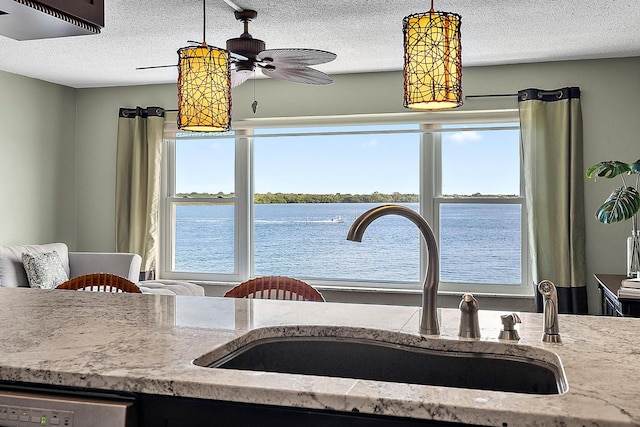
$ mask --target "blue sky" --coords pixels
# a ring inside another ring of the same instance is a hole
[[[254,138],[255,192],[328,193],[368,194],[377,191],[383,193],[419,193],[419,134],[368,135],[354,135],[299,137]],[[443,167],[443,194],[449,194],[518,194],[519,146],[517,131],[474,131],[443,133],[442,143]],[[177,192],[233,192],[233,138],[221,140],[185,140],[177,142]],[[359,127],[338,127],[331,129],[337,131],[366,129]],[[400,125],[393,128],[406,129],[416,128],[416,125]]]
[[[484,194],[519,194],[519,172],[520,168],[519,139],[519,133],[516,129],[507,131],[468,131],[443,134],[442,144],[443,178],[443,194],[472,194],[478,192]]]

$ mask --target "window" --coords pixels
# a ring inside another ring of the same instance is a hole
[[[473,118],[474,123],[447,120],[440,123],[399,121],[395,123],[295,126],[236,126],[234,135],[179,134],[167,141],[167,178],[164,217],[162,276],[219,281],[241,281],[253,276],[281,274],[304,279],[319,285],[329,286],[419,289],[421,277],[421,238],[415,225],[400,216],[384,216],[370,225],[361,244],[347,241],[345,236],[354,218],[372,207],[387,203],[403,204],[421,213],[433,227],[439,242],[441,261],[441,289],[514,293],[522,293],[527,276],[525,242],[525,212],[521,189],[519,134],[517,122]]]
[[[170,196],[164,213],[171,230],[164,235],[171,238],[163,245],[166,255],[163,259],[163,265],[166,270],[185,275],[205,275],[211,272],[230,276],[237,275],[236,248],[238,244],[236,232],[236,215],[238,200],[234,197],[235,189],[235,162],[236,142],[234,137],[213,139],[186,139],[177,138],[169,143],[169,162],[172,166],[168,175],[170,184],[167,189]]]
[[[419,236],[415,228],[407,227],[402,218],[382,218],[369,229],[366,237],[370,244],[360,245],[346,240],[347,231],[355,216],[381,203],[392,201],[407,204],[418,210],[420,134],[414,133],[377,133],[381,131],[418,130],[418,125],[388,126],[346,126],[284,130],[280,129],[256,130],[253,145],[254,195],[254,275],[274,275],[278,274],[315,279],[333,279],[355,281],[418,281],[419,274]],[[374,264],[386,268],[371,268]],[[307,135],[290,136],[303,132]]]
[[[527,271],[525,260],[525,218],[524,200],[521,196],[520,147],[517,123],[495,123],[488,125],[475,125],[470,130],[469,126],[443,125],[443,131],[458,128],[453,131],[440,133],[441,186],[434,201],[439,221],[441,268],[441,281],[463,288],[465,284],[496,285],[520,285],[525,282]]]

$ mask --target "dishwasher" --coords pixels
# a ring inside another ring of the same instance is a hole
[[[48,389],[35,386],[12,386],[0,384],[0,427],[45,426],[68,427],[132,427],[136,425],[135,397],[97,392]]]

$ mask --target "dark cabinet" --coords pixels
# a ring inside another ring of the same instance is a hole
[[[326,410],[298,408],[230,402],[170,396],[163,396],[140,394],[135,404],[138,412],[138,427],[190,427],[213,426],[219,427],[254,426],[352,427],[456,427],[472,427],[476,425],[465,425],[455,422],[426,420],[389,416],[362,414],[355,408],[350,412],[338,412]]]
[[[73,16],[91,24],[96,25],[100,27],[104,27],[104,0],[39,0],[36,2],[44,4],[60,11],[66,14]]]
[[[0,35],[19,40],[29,40],[84,35],[98,34],[104,25],[104,0],[32,0],[28,1],[6,0],[0,0]]]
[[[640,299],[632,299],[618,298],[618,292],[622,281],[627,277],[623,275],[605,274],[595,274],[594,276],[597,280],[599,289],[601,293],[602,314],[606,316],[631,317],[640,317]]]

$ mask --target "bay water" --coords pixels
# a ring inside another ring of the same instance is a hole
[[[282,275],[300,278],[337,279],[362,281],[419,282],[419,253],[420,235],[416,226],[407,219],[396,215],[391,215],[379,218],[368,227],[361,243],[346,241],[347,232],[355,217],[380,204],[359,203],[259,204],[254,206],[254,272],[255,276]],[[521,284],[521,211],[519,205],[457,203],[441,205],[439,246],[441,281],[446,282],[506,284]],[[234,234],[232,205],[177,205],[176,212],[174,271],[186,272],[209,272],[230,274],[234,272]],[[418,210],[418,203],[406,203],[405,206]]]

